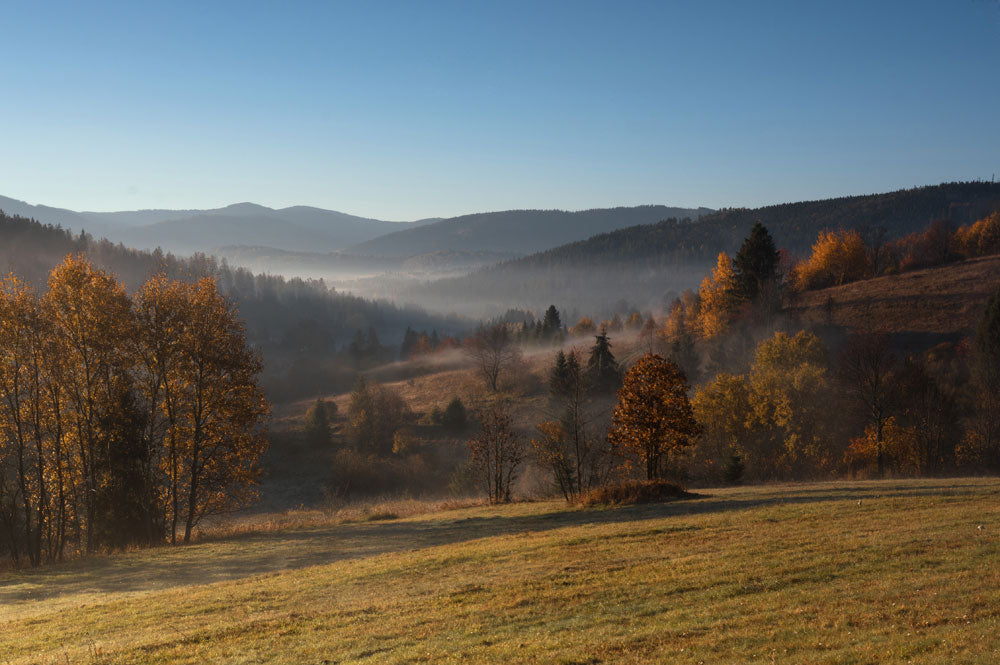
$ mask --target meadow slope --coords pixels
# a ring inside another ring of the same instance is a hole
[[[247,535],[80,561],[39,570],[0,572],[0,663],[401,663],[405,662],[566,663],[991,663],[1000,661],[1000,479],[828,483],[704,490],[699,498],[670,504],[591,510],[544,502],[461,509],[387,521],[329,525]]]

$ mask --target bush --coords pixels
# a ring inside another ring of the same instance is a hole
[[[655,503],[665,502],[678,499],[689,498],[693,496],[682,488],[674,484],[661,480],[653,480],[639,481],[633,480],[616,484],[603,486],[588,492],[581,500],[582,505],[586,506],[605,505],[625,505]]]

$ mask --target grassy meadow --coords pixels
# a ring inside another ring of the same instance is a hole
[[[396,518],[388,511],[351,521],[317,519],[216,535],[186,547],[167,547],[94,558],[28,571],[0,571],[0,663],[656,663],[1000,663],[1000,479],[960,479],[825,483],[700,490],[698,498],[666,504],[596,509],[572,508],[558,501],[456,508]]]

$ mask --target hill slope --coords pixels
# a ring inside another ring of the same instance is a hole
[[[392,256],[413,256],[441,250],[487,251],[517,254],[525,254],[543,250],[612,230],[640,224],[648,224],[669,218],[697,218],[712,211],[706,208],[690,209],[649,205],[645,206],[587,210],[573,212],[558,210],[518,210],[473,214],[442,220],[416,228],[400,230],[353,247],[350,251],[362,254]]]
[[[690,224],[668,221],[622,229],[480,270],[458,280],[444,280],[407,290],[402,297],[433,305],[466,301],[494,310],[515,307],[543,308],[552,303],[601,315],[616,308],[615,302],[622,299],[637,307],[654,307],[686,288],[695,288],[714,263],[719,251],[735,252],[757,219],[769,229],[778,245],[797,255],[808,251],[819,231],[830,228],[856,228],[868,234],[882,228],[890,239],[924,228],[932,221],[945,217],[960,225],[982,217],[1000,208],[1000,183],[974,182],[945,184],[887,193],[777,205],[754,209],[726,209],[707,215]]]
[[[1000,256],[989,256],[932,268],[866,280],[797,295],[785,310],[805,323],[830,323],[854,329],[877,327],[889,332],[905,334],[959,335],[970,333],[978,322],[988,296],[1000,287]]]
[[[456,510],[392,521],[313,525],[91,559],[29,572],[0,572],[0,652],[8,663],[401,663],[406,662],[719,663],[994,663],[1000,656],[1000,576],[994,563],[1000,555],[1000,483],[995,479],[849,482],[711,490],[699,499],[668,504],[601,510],[573,509],[558,501]]]

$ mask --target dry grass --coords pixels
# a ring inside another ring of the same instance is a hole
[[[196,530],[193,538],[198,542],[226,539],[246,535],[271,533],[289,530],[326,527],[359,522],[406,518],[485,505],[486,501],[482,498],[423,499],[388,497],[379,499],[348,501],[322,508],[299,508],[276,512],[250,514],[210,523]]]
[[[0,663],[469,663],[915,663],[1000,663],[1000,481],[994,479],[948,480],[825,483],[712,490],[688,501],[599,509],[567,508],[561,501],[467,508],[397,519],[254,533],[181,547],[94,558],[35,571],[0,573]]]
[[[797,315],[806,323],[831,323],[852,328],[867,328],[875,323],[890,332],[934,334],[965,334],[973,329],[989,295],[1000,286],[1000,255],[963,261],[954,264],[873,279],[800,294],[786,311]]]

